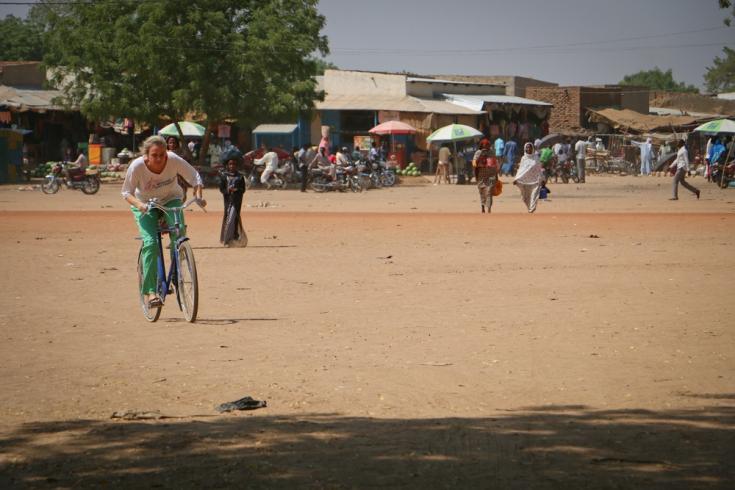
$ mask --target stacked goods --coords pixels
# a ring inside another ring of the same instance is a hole
[[[414,162],[412,162],[404,169],[399,169],[396,171],[399,175],[408,176],[419,176],[422,174],[421,173],[416,166]]]
[[[57,162],[51,162],[53,161],[43,164],[39,164],[33,171],[33,177],[44,177],[49,174],[50,174],[53,167]]]

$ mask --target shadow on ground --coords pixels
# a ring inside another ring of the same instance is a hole
[[[0,488],[203,488],[237,487],[242,488],[356,488],[373,487],[458,488],[734,488],[735,407],[716,407],[670,411],[627,410],[605,411],[582,406],[546,406],[504,412],[492,418],[394,419],[355,418],[330,414],[272,417],[263,411],[202,419],[167,419],[149,422],[77,420],[27,424],[3,433],[0,442]]]

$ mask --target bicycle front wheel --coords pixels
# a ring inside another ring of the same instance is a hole
[[[150,322],[155,322],[159,319],[161,312],[161,307],[157,307],[149,308],[147,295],[142,293],[143,279],[142,248],[139,252],[137,265],[138,285],[138,290],[140,298],[141,307],[145,318]]]
[[[196,266],[192,249],[188,241],[185,241],[178,246],[177,263],[177,287],[176,289],[182,311],[187,321],[192,323],[196,321],[198,306],[198,286]]]
[[[46,194],[54,194],[58,192],[60,188],[59,180],[55,179],[47,180],[41,185],[42,192]]]

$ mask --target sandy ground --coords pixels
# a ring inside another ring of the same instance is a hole
[[[55,196],[0,186],[0,269],[5,277],[0,303],[0,488],[196,488],[201,487],[282,488],[732,488],[735,484],[735,309],[733,305],[735,193],[692,179],[703,191],[700,201],[681,188],[679,201],[669,202],[670,178],[592,177],[587,185],[557,185],[535,215],[525,213],[517,191],[508,184],[490,215],[480,215],[475,186],[430,186],[415,178],[404,186],[355,194],[248,191],[243,216],[251,243],[244,249],[224,249],[217,243],[222,205],[217,191],[208,189],[210,213],[186,212],[200,277],[201,301],[197,324],[185,323],[172,298],[158,323],[145,322],[135,294],[136,228],[116,185],[106,185],[95,197],[64,189]],[[267,409],[218,415],[214,406],[248,395],[268,401]],[[113,412],[126,410],[156,419],[111,420]]]

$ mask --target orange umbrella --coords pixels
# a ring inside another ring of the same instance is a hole
[[[381,135],[398,135],[413,134],[417,132],[417,129],[405,123],[398,121],[388,121],[374,127],[368,131],[369,133]]]

